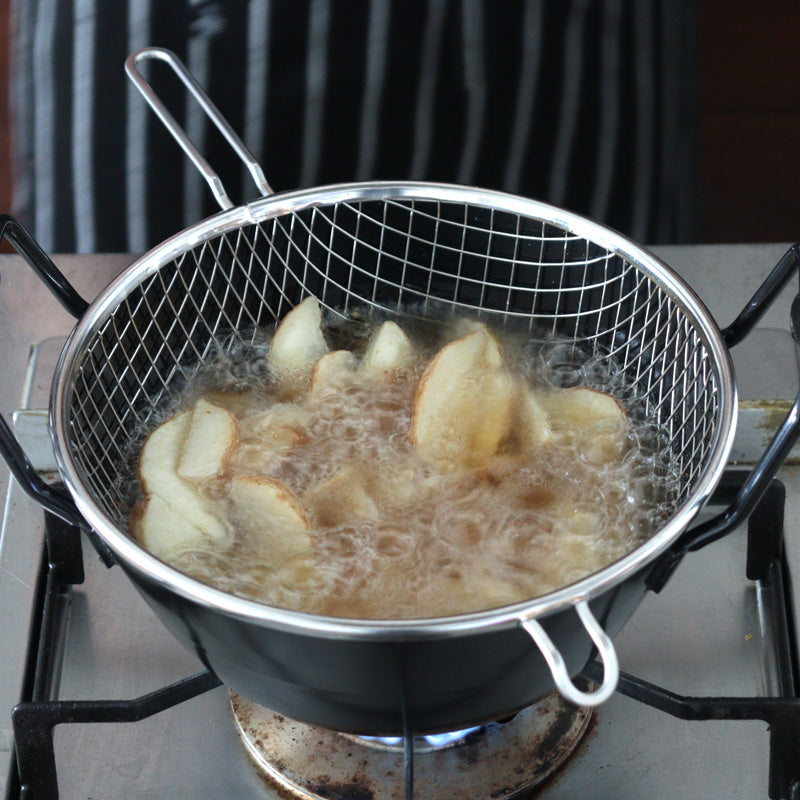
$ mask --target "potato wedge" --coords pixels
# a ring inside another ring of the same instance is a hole
[[[322,315],[320,306],[315,297],[309,296],[289,312],[279,324],[273,336],[267,358],[267,362],[275,375],[280,388],[289,393],[299,390],[308,380],[314,366],[322,356],[328,352],[328,346],[321,328]]]
[[[185,439],[177,467],[177,473],[183,479],[201,482],[221,475],[225,470],[239,440],[238,426],[232,414],[220,406],[200,398],[192,410]]]
[[[502,368],[503,360],[498,344],[486,328],[482,327],[442,348],[425,370],[416,391],[409,435],[419,455],[424,461],[446,468],[458,465],[470,467],[479,466],[495,453],[510,431],[515,403],[514,381]]]
[[[232,519],[239,530],[256,542],[267,555],[270,564],[277,568],[290,559],[302,556],[310,556],[312,552],[311,541],[308,532],[308,521],[298,500],[286,485],[275,479],[259,475],[242,475],[233,479],[228,497]]]
[[[310,395],[318,397],[328,390],[341,388],[354,380],[356,375],[357,361],[353,353],[346,350],[337,350],[325,354],[316,363],[311,374]]]
[[[305,407],[292,403],[275,403],[264,411],[246,416],[239,420],[240,441],[235,458],[235,467],[238,472],[267,474],[274,467],[275,459],[285,455],[294,447],[308,441],[308,433],[307,428],[311,421],[311,412]]]
[[[509,433],[512,424],[515,393],[515,385],[509,374],[497,368],[490,368],[479,380],[480,387],[465,409],[469,411],[468,423],[471,430],[471,452],[466,455],[466,462],[471,466],[481,465],[496,452]]]
[[[451,339],[459,339],[477,330],[486,328],[485,324],[473,318],[467,317],[458,317],[453,322],[451,328]]]
[[[392,321],[385,321],[368,343],[361,365],[361,373],[368,378],[390,378],[393,373],[414,363],[417,356],[414,346],[409,338],[399,325]]]
[[[526,386],[519,387],[517,410],[515,414],[515,433],[521,450],[525,451],[545,443],[552,439],[552,433],[546,412],[535,392]]]
[[[178,475],[177,468],[191,423],[191,411],[183,411],[156,427],[144,443],[139,459],[139,480],[145,495],[141,511],[133,520],[132,533],[154,554],[161,556],[176,549],[198,544],[205,539],[224,541],[229,537],[229,529],[211,510],[209,504],[201,493]]]
[[[414,453],[398,454],[391,464],[382,464],[380,469],[363,474],[365,490],[374,503],[383,508],[400,508],[412,502],[418,502],[440,483],[420,467]]]
[[[539,402],[556,418],[580,430],[584,430],[600,423],[616,422],[624,425],[627,418],[622,406],[613,396],[591,388],[577,387],[558,390],[541,396]]]
[[[556,538],[557,556],[567,568],[567,580],[576,580],[603,567],[603,559],[593,539],[597,531],[601,529],[601,522],[598,516],[586,511],[572,511],[564,509],[560,518],[560,523]]]
[[[349,518],[363,520],[377,520],[379,516],[378,508],[365,487],[365,472],[352,467],[345,467],[334,476],[312,488],[305,497],[319,524],[329,527],[339,526]]]
[[[283,444],[294,444],[303,438],[302,430],[310,424],[312,417],[311,412],[305,407],[292,403],[275,403],[265,410],[245,417],[241,419],[239,425],[242,438],[246,437],[262,440],[266,449],[271,449],[270,443]]]
[[[198,546],[211,539],[222,538],[203,525],[204,520],[196,513],[187,515],[185,506],[180,504],[186,497],[178,497],[178,505],[158,495],[147,495],[137,506],[131,516],[131,533],[147,550],[157,557],[164,558],[183,550]],[[220,525],[215,518],[211,518],[213,526]]]
[[[587,461],[597,466],[601,466],[620,459],[625,451],[625,434],[628,418],[620,403],[611,395],[589,388],[578,387],[555,391],[541,396],[542,405],[546,407],[554,425],[560,429],[560,435],[580,435],[582,439],[581,449]]]
[[[180,480],[177,475],[177,464],[182,452],[191,421],[191,411],[187,410],[178,413],[160,424],[149,434],[141,450],[138,465],[139,481],[144,492],[150,494],[163,493],[163,487]]]

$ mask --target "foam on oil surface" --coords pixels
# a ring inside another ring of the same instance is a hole
[[[291,580],[244,536],[236,536],[229,545],[193,548],[171,558],[177,568],[222,590],[286,608],[329,615],[362,618],[420,618],[463,613],[530,599],[582,578],[625,555],[653,533],[669,515],[678,481],[664,442],[628,391],[623,374],[605,356],[581,354],[571,343],[544,341],[496,330],[508,369],[543,391],[566,386],[588,386],[619,397],[628,414],[622,457],[599,461],[590,455],[603,426],[584,432],[554,428],[553,440],[531,450],[524,458],[498,459],[480,469],[441,470],[418,459],[408,436],[415,388],[425,366],[442,341],[424,331],[414,339],[424,358],[386,384],[348,382],[312,404],[301,398],[304,422],[288,447],[265,447],[259,420],[276,402],[264,361],[265,341],[249,352],[212,359],[186,389],[184,405],[203,395],[228,408],[238,419],[240,446],[226,481],[236,474],[265,474],[284,482],[296,495],[309,518],[315,568],[301,580]],[[368,509],[366,515],[340,514],[319,500],[319,487],[342,476],[344,505]],[[371,331],[362,321],[347,343],[358,353]],[[225,494],[225,480],[206,491]]]

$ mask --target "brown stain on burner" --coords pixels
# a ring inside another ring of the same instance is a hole
[[[783,400],[767,401],[760,400],[758,401],[741,401],[739,405],[741,410],[752,409],[756,409],[761,412],[762,416],[757,426],[761,430],[770,435],[774,434],[780,426],[791,408],[792,403]]]
[[[453,745],[452,751],[457,755],[459,759],[471,764],[477,763],[481,756],[481,751],[487,748],[487,734],[490,726],[498,723],[489,723],[478,730],[470,733],[461,740]]]
[[[355,784],[343,783],[330,783],[324,782],[308,787],[311,792],[329,800],[375,800],[375,796],[373,792],[366,787]]]
[[[515,796],[512,800],[533,800],[553,788],[566,773],[571,763],[580,753],[588,740],[596,738],[597,734],[597,713],[595,710],[591,715],[586,729],[574,748],[566,757],[564,761],[555,771],[536,786],[531,788],[528,792]]]
[[[248,755],[248,762],[252,768],[255,775],[272,795],[282,800],[298,800],[298,794],[275,781],[267,774],[262,771],[257,763]]]
[[[527,709],[502,721],[490,723],[451,745],[418,755],[429,762],[420,772],[421,788],[430,782],[436,798],[443,800],[473,800],[486,799],[523,800],[538,797],[563,773],[575,752],[573,748],[595,728],[595,717],[586,710],[575,709],[554,694],[530,710],[535,717],[524,720]],[[362,751],[337,733],[326,739],[321,732],[271,713],[264,721],[273,720],[272,736],[263,731],[260,711],[253,711],[244,730],[245,740],[258,745],[266,739],[304,741],[310,746],[310,762],[285,764],[279,752],[270,753],[269,763],[283,778],[262,770],[250,748],[247,753],[256,773],[272,795],[287,800],[311,796],[326,800],[376,800],[384,796],[388,787],[402,786],[401,752],[397,752],[387,761],[386,751],[369,749]],[[234,698],[231,706],[242,714],[254,706]],[[438,781],[445,773],[454,779],[454,784],[447,787]],[[475,794],[475,784],[462,781],[463,775],[478,779],[479,795]],[[340,755],[336,763],[328,764],[329,749]],[[513,728],[518,716],[523,728]],[[545,725],[532,721],[543,716]],[[283,784],[285,777],[294,785]],[[294,734],[298,724],[302,733]],[[488,763],[493,766],[488,770],[483,766]],[[383,760],[375,763],[376,754]]]

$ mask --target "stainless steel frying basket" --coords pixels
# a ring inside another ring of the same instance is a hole
[[[111,287],[105,303],[79,326],[67,356],[70,362],[63,405],[68,450],[77,478],[116,526],[125,527],[126,486],[117,479],[135,440],[151,423],[151,415],[209,353],[252,343],[256,331],[270,326],[309,293],[315,295],[332,314],[347,314],[356,309],[421,314],[453,311],[556,336],[581,349],[602,354],[624,373],[627,387],[667,436],[682,474],[680,504],[691,499],[726,445],[734,405],[726,356],[715,349],[714,331],[698,303],[657,260],[612,232],[542,204],[500,194],[448,186],[372,183],[334,187],[268,198],[221,215],[181,233],[137,262]]]
[[[251,344],[259,330],[270,326],[307,295],[315,295],[332,316],[368,311],[422,315],[453,311],[528,330],[532,337],[554,336],[617,365],[638,405],[663,431],[681,475],[679,497],[663,538],[673,537],[687,526],[717,482],[729,453],[735,425],[736,397],[729,354],[710,315],[689,288],[662,262],[623,236],[589,220],[542,203],[502,193],[440,184],[370,182],[272,194],[256,163],[188,73],[164,51],[148,50],[130,56],[128,72],[206,178],[225,210],[171,238],[132,265],[102,295],[77,326],[61,359],[53,404],[53,426],[60,466],[81,511],[95,528],[119,536],[126,530],[129,486],[120,478],[139,438],[153,423],[153,414],[180,388],[193,369],[215,352]],[[167,60],[243,158],[265,197],[247,205],[233,207],[219,181],[154,95],[135,67],[141,58]]]

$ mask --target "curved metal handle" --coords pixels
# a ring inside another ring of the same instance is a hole
[[[800,243],[794,243],[785,253],[769,275],[734,321],[721,332],[726,345],[730,348],[742,341],[755,326],[787,283],[792,274],[800,268]]]
[[[646,587],[655,592],[661,591],[688,552],[697,550],[725,536],[741,524],[753,512],[791,451],[800,437],[800,391],[798,391],[793,404],[764,453],[750,473],[731,504],[722,512],[684,532],[665,553],[657,559],[646,579]],[[775,284],[763,292],[774,297],[777,274],[781,272],[780,285],[784,285],[792,272],[800,266],[800,243],[791,247],[769,277]],[[800,345],[800,293],[793,300],[790,315],[790,327],[795,344]]]
[[[582,600],[576,603],[575,608],[586,630],[596,647],[604,670],[602,682],[598,689],[592,692],[585,692],[577,688],[570,677],[563,657],[539,622],[533,618],[519,620],[522,626],[535,642],[548,664],[557,689],[564,698],[578,706],[593,707],[601,704],[608,700],[615,691],[619,678],[619,664],[617,655],[611,639],[593,615],[586,601]]]
[[[14,435],[12,430],[4,418],[0,416],[0,454],[7,463],[12,474],[26,493],[46,509],[67,522],[78,527],[87,528],[86,523],[69,496],[48,485],[38,474]]]
[[[235,207],[218,175],[194,146],[184,131],[139,71],[138,64],[145,60],[158,60],[166,63],[189,91],[247,168],[261,194],[265,196],[273,193],[260,166],[255,158],[207,95],[200,85],[174,53],[164,48],[151,47],[135,51],[125,61],[125,72],[167,129],[205,179],[223,210]]]
[[[90,304],[81,297],[25,227],[15,218],[6,214],[0,214],[0,240],[7,239],[18,253],[23,257],[65,309],[79,320],[88,308]]]
[[[23,257],[68,312],[77,318],[81,318],[90,305],[76,291],[25,227],[15,218],[6,214],[0,214],[0,240],[7,239],[18,253]],[[85,527],[85,523],[70,497],[45,483],[33,467],[5,419],[0,416],[0,454],[7,463],[12,474],[26,492],[45,508],[71,524]]]

